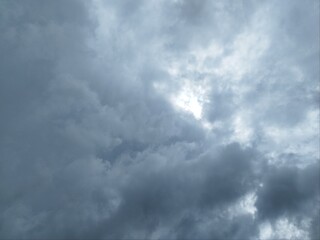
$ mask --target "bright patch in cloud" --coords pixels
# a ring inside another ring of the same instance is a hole
[[[202,118],[202,113],[205,93],[205,89],[201,86],[196,86],[194,82],[189,81],[185,81],[185,84],[179,92],[175,95],[171,97],[171,102],[172,100],[173,105],[182,110],[190,113],[198,120]]]

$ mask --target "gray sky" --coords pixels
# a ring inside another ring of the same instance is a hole
[[[225,0],[121,0],[2,0],[0,6],[0,239],[194,239],[235,240],[320,239],[319,136],[319,0],[313,0],[241,0],[237,1]]]

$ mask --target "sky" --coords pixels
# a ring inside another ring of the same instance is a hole
[[[319,48],[320,2],[315,0],[122,0],[1,0],[0,11],[0,239],[119,239],[235,240],[320,239],[320,151],[319,134],[320,69]]]

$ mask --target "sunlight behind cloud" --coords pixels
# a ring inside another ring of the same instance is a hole
[[[193,83],[190,81],[185,81],[185,83],[182,87],[182,88],[178,93],[177,95],[171,96],[171,99],[170,99],[174,106],[184,111],[191,113],[196,119],[200,120],[202,117],[202,112],[203,104],[205,100],[204,98],[205,96],[205,89],[201,86],[197,86]]]

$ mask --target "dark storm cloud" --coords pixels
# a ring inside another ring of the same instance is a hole
[[[319,206],[320,192],[320,185],[319,162],[310,165],[304,169],[299,169],[296,167],[286,167],[286,166],[275,169],[271,169],[267,170],[267,174],[265,176],[262,187],[258,190],[256,206],[257,208],[258,216],[262,221],[269,220],[273,221],[273,220],[284,216],[294,221],[298,221],[298,226],[302,218],[306,216],[311,217],[311,224],[307,230],[309,231],[309,237],[312,239],[320,239],[319,230],[320,210]]]
[[[319,164],[313,164],[302,170],[295,167],[284,167],[277,169],[270,169],[270,173],[266,175],[261,188],[258,192],[258,198],[257,203],[258,212],[261,218],[274,218],[283,215],[295,215],[300,212],[300,214],[311,214],[317,207],[317,203],[319,196]]]
[[[127,168],[132,168],[123,186],[120,186],[121,202],[115,214],[105,222],[95,231],[95,238],[149,238],[156,229],[165,229],[160,238],[173,238],[165,235],[169,232],[179,239],[183,236],[187,238],[193,236],[197,238],[223,235],[232,236],[244,231],[239,225],[238,219],[229,219],[229,225],[225,226],[225,233],[219,233],[218,222],[212,223],[205,229],[201,230],[201,226],[205,220],[208,211],[214,211],[218,214],[221,221],[228,221],[228,214],[221,212],[226,208],[248,192],[254,184],[253,162],[257,160],[256,154],[250,149],[242,150],[238,144],[231,144],[219,150],[220,154],[210,153],[198,160],[191,162],[184,160],[185,156],[170,151],[167,147],[156,153],[151,152],[137,156],[135,160],[138,164]],[[173,149],[178,152],[179,148],[188,151],[187,147],[176,145]],[[197,231],[196,235],[186,235],[185,231]],[[194,221],[192,214],[199,214],[198,221]],[[160,163],[165,159],[171,161],[166,164]],[[188,228],[183,230],[185,224],[192,224]],[[148,158],[148,162],[143,162],[141,158]],[[229,232],[231,228],[236,228],[233,232]]]
[[[318,118],[319,39],[318,3],[311,0],[310,5],[297,1],[290,2],[222,1],[76,1],[4,0],[0,5],[0,196],[0,238],[7,239],[248,239],[263,238],[261,227],[266,221],[276,226],[278,219],[285,218],[293,222],[307,220],[308,225],[296,224],[299,232],[308,231],[308,236],[317,237],[319,216],[314,210],[319,209],[319,179]],[[191,86],[204,84],[208,94],[208,101],[203,101],[203,116],[197,120],[174,105],[185,78],[191,82]],[[275,229],[275,234],[264,238],[286,237]],[[306,236],[299,233],[298,239]]]
[[[181,219],[175,229],[175,238],[178,239],[250,239],[250,237],[256,233],[256,227],[252,216],[244,216],[236,217],[231,219],[227,217],[222,213],[216,212],[215,215],[217,220],[212,224],[204,231],[203,227],[210,218],[210,217],[202,219],[197,218],[196,216],[188,215]]]

